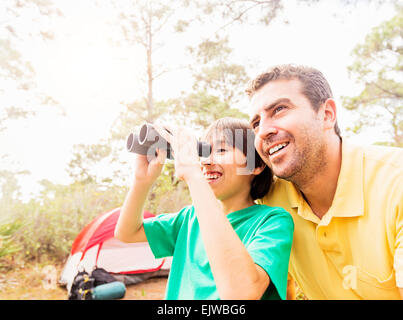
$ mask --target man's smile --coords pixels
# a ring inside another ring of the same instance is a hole
[[[269,147],[269,151],[268,152],[270,156],[271,156],[276,153],[283,149],[284,148],[290,143],[288,142],[284,142],[282,143],[276,143],[276,144]]]

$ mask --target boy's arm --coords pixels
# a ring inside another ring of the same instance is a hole
[[[234,230],[222,210],[212,190],[199,171],[195,172],[193,176],[186,179],[192,198],[206,251],[219,294],[221,299],[260,299],[270,284],[270,278],[264,269],[254,263],[252,258]]]
[[[120,211],[120,215],[114,231],[114,236],[121,241],[126,242],[146,242],[147,240],[143,225],[143,207],[150,189],[153,183],[161,172],[166,156],[166,152],[162,150],[157,150],[157,157],[153,159],[149,162],[146,155],[136,155],[135,161],[134,178],[133,184],[128,193],[128,194]]]
[[[119,218],[115,228],[114,235],[118,240],[129,243],[138,242],[146,242],[147,240],[144,230],[143,223],[143,207],[150,188],[149,184],[135,183],[130,189],[121,209]]]
[[[197,139],[185,128],[168,130],[174,135],[168,134],[162,127],[156,126],[157,131],[172,145],[175,161],[175,172],[178,178],[185,180],[189,188],[207,255],[220,299],[260,299],[269,285],[270,279],[267,273],[255,263],[223,212],[219,203],[207,182],[202,175],[199,164],[199,159],[196,151]]]

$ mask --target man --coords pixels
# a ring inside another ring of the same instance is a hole
[[[403,292],[403,150],[398,148],[353,146],[347,140],[341,138],[336,119],[336,107],[329,84],[318,70],[304,66],[282,65],[272,68],[254,79],[247,90],[251,104],[251,124],[256,134],[255,145],[258,152],[277,177],[273,187],[260,202],[273,206],[281,206],[291,213],[294,219],[295,229],[289,268],[289,272],[309,299],[402,299]]]

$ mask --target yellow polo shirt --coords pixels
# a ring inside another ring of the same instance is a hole
[[[293,217],[295,228],[289,268],[289,272],[309,299],[401,299],[397,286],[403,288],[403,149],[371,146],[367,147],[354,146],[342,141],[342,164],[335,195],[332,205],[326,214],[320,219],[314,214],[300,193],[293,184],[281,179],[277,179],[269,192],[259,203],[285,208]]]

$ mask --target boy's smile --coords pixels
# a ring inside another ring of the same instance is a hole
[[[201,162],[201,166],[203,175],[211,187],[218,200],[226,200],[242,193],[248,194],[250,189],[250,184],[252,179],[251,175],[240,174],[240,168],[244,168],[246,163],[246,157],[243,152],[221,140],[212,143],[212,150],[211,154],[208,158],[204,158]]]
[[[203,173],[206,178],[208,183],[211,184],[217,182],[217,181],[222,175],[222,173],[217,171],[207,171]]]

